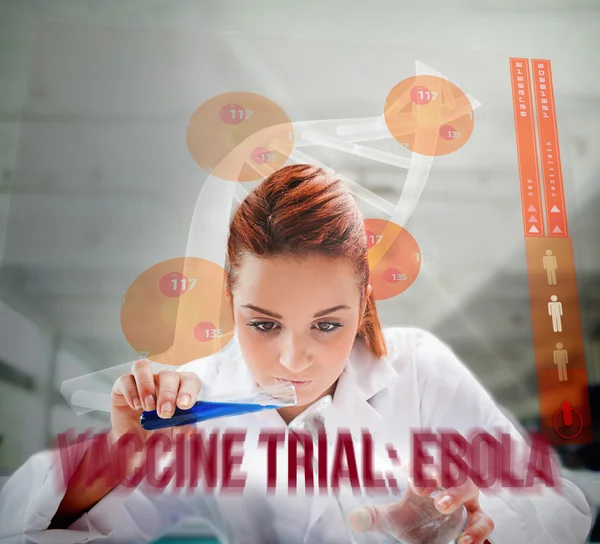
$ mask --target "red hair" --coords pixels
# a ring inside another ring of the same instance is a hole
[[[227,288],[230,294],[236,283],[237,275],[243,256],[249,254],[264,258],[276,256],[310,256],[343,257],[350,263],[358,279],[361,295],[361,305],[370,277],[368,262],[368,253],[364,221],[353,196],[340,180],[330,176],[323,169],[305,164],[287,166],[277,170],[256,187],[241,204],[235,213],[230,226],[228,246],[229,271],[227,281]],[[373,355],[379,357],[386,355],[387,351],[376,309],[375,299],[371,292],[356,336],[364,339]]]

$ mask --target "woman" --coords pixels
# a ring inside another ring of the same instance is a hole
[[[151,435],[139,426],[140,411],[156,409],[161,417],[170,418],[175,407],[189,408],[202,389],[215,393],[292,382],[298,395],[298,406],[205,422],[205,428],[238,428],[256,436],[263,429],[283,429],[316,400],[330,394],[348,426],[370,430],[378,441],[396,444],[404,461],[410,453],[410,430],[451,428],[465,436],[476,427],[508,433],[525,446],[526,442],[486,392],[446,346],[430,334],[417,329],[381,329],[369,280],[366,238],[362,217],[352,196],[338,180],[332,179],[322,170],[303,164],[279,169],[255,189],[240,206],[231,223],[228,244],[229,269],[227,292],[235,322],[235,338],[223,352],[153,376],[148,361],[136,361],[130,374],[123,375],[112,387],[111,440],[133,431],[145,440]],[[265,495],[264,453],[247,449],[242,466],[249,475],[243,496],[197,492],[183,496],[168,492],[158,494],[141,485],[129,493],[98,480],[94,487],[82,487],[75,473],[67,488],[56,486],[61,464],[48,451],[34,455],[7,482],[1,497],[0,536],[17,542],[150,542],[186,516],[202,516],[225,542],[262,543],[287,542],[341,543],[350,541],[340,510],[331,496],[309,498],[282,493]],[[495,493],[481,493],[471,480],[435,499],[438,510],[449,514],[464,504],[469,522],[459,543],[526,544],[578,544],[584,542],[591,523],[588,505],[579,489],[563,479],[560,495],[552,488],[529,496],[505,489]],[[82,473],[89,461],[88,450],[77,459]],[[183,426],[167,432],[187,432]]]

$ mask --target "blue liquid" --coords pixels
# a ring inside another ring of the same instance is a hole
[[[193,407],[184,410],[176,407],[172,417],[165,419],[159,417],[156,410],[143,412],[140,418],[140,424],[144,429],[149,431],[183,425],[191,424],[215,418],[246,414],[269,409],[281,408],[281,406],[273,405],[262,405],[251,403],[217,402],[204,401],[197,401]]]

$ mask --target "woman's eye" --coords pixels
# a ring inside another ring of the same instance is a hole
[[[318,323],[317,324],[317,328],[320,332],[329,333],[333,332],[344,325],[338,323],[328,322],[320,322]]]
[[[252,327],[260,332],[266,333],[274,329],[276,325],[276,323],[272,322],[253,322],[248,324],[250,325],[248,326]]]

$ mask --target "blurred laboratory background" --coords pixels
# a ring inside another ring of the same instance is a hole
[[[424,258],[418,278],[403,294],[377,303],[383,325],[424,327],[447,342],[502,406],[526,430],[538,429],[539,409],[508,57],[544,58],[552,61],[569,228],[573,240],[592,416],[596,426],[595,444],[558,446],[557,450],[568,474],[582,487],[595,512],[600,505],[599,400],[600,354],[600,3],[595,0],[472,0],[415,2],[342,0],[289,2],[274,0],[205,0],[0,1],[0,10],[0,484],[31,455],[47,447],[55,435],[68,429],[105,428],[110,423],[106,411],[75,412],[60,392],[62,382],[128,363],[138,356],[121,331],[120,312],[126,290],[137,277],[156,263],[185,255],[197,198],[208,174],[195,163],[186,146],[185,132],[191,114],[206,100],[223,92],[246,91],[261,94],[277,103],[294,123],[331,119],[371,118],[382,114],[386,96],[396,83],[415,74],[417,61],[447,77],[481,104],[475,111],[475,127],[469,143],[451,155],[436,158],[420,201],[405,226],[417,241]],[[298,149],[394,205],[402,193],[407,170],[334,149],[307,145]],[[407,158],[410,154],[391,138],[366,144]],[[173,531],[172,538],[210,533],[192,520]],[[361,201],[365,216],[377,217],[378,211]]]

